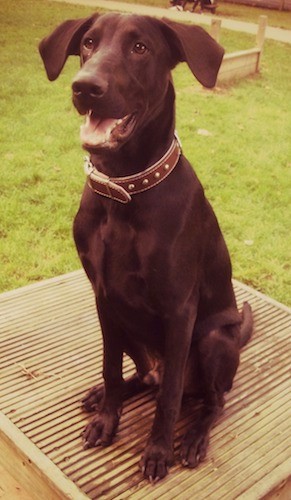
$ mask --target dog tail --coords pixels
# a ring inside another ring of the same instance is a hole
[[[244,302],[241,314],[242,316],[242,320],[240,332],[240,348],[241,348],[247,344],[251,337],[253,332],[253,318],[252,311],[251,307],[248,302]]]

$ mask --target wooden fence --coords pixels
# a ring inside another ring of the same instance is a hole
[[[253,48],[236,52],[225,54],[217,77],[217,84],[227,83],[233,80],[241,79],[256,73],[259,72],[265,36],[265,32],[267,24],[267,16],[259,16],[258,29],[256,37],[256,46]],[[221,25],[221,19],[213,19],[211,25],[210,34],[217,42],[219,40]]]

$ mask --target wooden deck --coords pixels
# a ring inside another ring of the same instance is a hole
[[[102,361],[102,343],[91,288],[82,270],[0,295],[0,389],[0,466],[17,479],[30,499],[80,499],[84,498],[125,499],[231,499],[253,500],[268,497],[291,498],[289,477],[291,472],[290,443],[290,349],[291,313],[289,309],[237,282],[235,286],[238,303],[248,299],[253,306],[255,318],[255,334],[250,344],[244,349],[233,389],[228,396],[225,410],[212,432],[212,437],[207,459],[197,470],[183,469],[178,460],[166,479],[154,486],[143,480],[139,471],[138,464],[150,428],[154,410],[154,397],[150,391],[128,401],[125,405],[117,438],[112,447],[83,451],[80,434],[88,418],[81,410],[79,401],[89,387],[101,381]],[[191,417],[186,406],[177,425],[177,451],[179,439]],[[124,372],[129,374],[133,368],[129,359],[125,359]]]

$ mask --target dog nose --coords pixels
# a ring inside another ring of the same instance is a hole
[[[87,80],[77,80],[73,82],[72,86],[73,94],[76,96],[88,96],[95,99],[99,99],[100,98],[105,94],[106,90],[106,86],[104,83],[98,82],[98,83]]]

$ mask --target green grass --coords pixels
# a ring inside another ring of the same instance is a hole
[[[93,8],[60,4],[38,0],[12,0],[8,3],[0,2],[1,69],[0,94],[1,119],[0,128],[1,177],[0,189],[1,237],[0,255],[1,263],[0,290],[4,291],[48,277],[58,275],[80,267],[71,235],[72,220],[78,207],[84,181],[83,167],[83,154],[79,142],[79,126],[81,121],[71,104],[70,82],[78,66],[77,58],[71,58],[59,80],[50,84],[47,80],[37,50],[37,43],[58,23],[67,18],[87,16]],[[261,76],[242,81],[231,87],[208,91],[201,88],[185,65],[180,65],[174,72],[177,94],[177,123],[185,154],[192,162],[216,211],[232,256],[235,277],[285,303],[289,303],[290,268],[288,261],[290,250],[290,216],[288,212],[290,193],[290,145],[291,129],[289,105],[291,98],[290,78],[288,72],[290,57],[290,46],[274,42],[266,41]],[[230,51],[251,47],[254,42],[253,37],[223,30],[221,42]],[[207,136],[198,134],[200,129],[207,129],[211,135]]]

